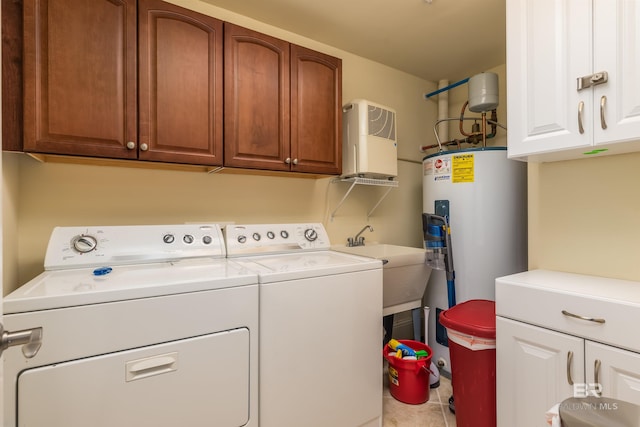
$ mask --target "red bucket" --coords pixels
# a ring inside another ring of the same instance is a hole
[[[390,394],[396,399],[404,403],[413,404],[421,404],[429,400],[429,389],[430,368],[432,357],[432,349],[427,345],[419,341],[407,340],[397,340],[401,343],[411,348],[416,351],[423,350],[427,352],[428,356],[417,360],[407,360],[398,358],[394,355],[389,355],[393,350],[389,348],[388,343],[383,350],[383,355],[389,364],[388,370]]]

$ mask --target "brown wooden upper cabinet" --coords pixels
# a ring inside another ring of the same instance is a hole
[[[24,0],[24,151],[206,165],[222,165],[222,54],[223,40],[222,21],[158,0]]]
[[[341,60],[233,24],[225,23],[225,44],[224,48],[225,64],[225,122],[224,137],[225,143],[224,166],[326,174],[340,174],[342,165],[341,114]]]

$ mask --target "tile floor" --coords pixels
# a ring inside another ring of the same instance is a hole
[[[403,403],[397,400],[390,394],[388,384],[388,378],[385,362],[383,402],[383,427],[456,427],[455,415],[450,412],[448,404],[452,391],[450,379],[441,376],[440,381],[440,386],[434,389],[430,389],[429,400],[423,404],[417,405],[412,405]]]

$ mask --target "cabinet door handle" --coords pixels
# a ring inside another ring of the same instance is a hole
[[[580,100],[578,108],[578,117],[579,133],[584,135],[583,118],[584,102]]]
[[[147,151],[149,147],[148,146],[146,143],[142,143],[141,145],[140,143],[140,150],[143,151]]]
[[[298,159],[297,158],[293,160],[293,165],[297,165],[298,163]]]
[[[570,385],[574,385],[571,374],[571,370],[573,357],[573,353],[572,351],[568,351],[567,356],[567,372],[566,370],[568,384]]]
[[[288,164],[292,163],[291,162],[291,158],[289,157],[285,159],[285,163]]]
[[[566,316],[575,318],[587,321],[603,324],[605,323],[605,319],[601,318],[596,318],[583,316],[571,313],[565,310],[562,310],[562,314]]]
[[[600,102],[600,114],[601,128],[603,129],[607,129],[607,126],[605,118],[605,116],[606,96],[602,96]]]
[[[594,363],[594,382],[597,386],[597,393],[602,396],[602,386],[600,385],[599,372],[600,374],[601,361],[597,358]]]
[[[136,148],[136,143],[132,141],[128,141],[126,145],[127,149],[132,150]]]

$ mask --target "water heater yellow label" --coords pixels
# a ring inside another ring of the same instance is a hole
[[[467,183],[474,182],[474,154],[460,154],[452,156],[452,183]]]

